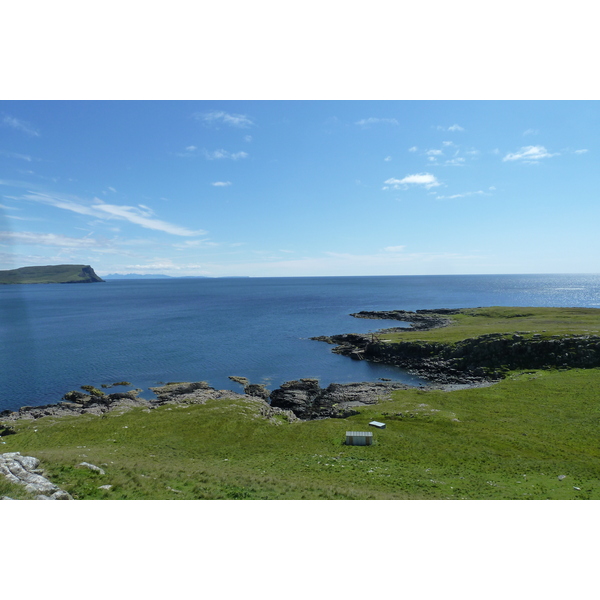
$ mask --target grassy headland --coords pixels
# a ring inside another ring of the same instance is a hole
[[[103,280],[96,275],[92,267],[88,265],[55,265],[26,267],[10,270],[4,270],[0,271],[0,284],[36,284],[59,283],[81,283],[102,282]]]
[[[502,334],[518,333],[526,337],[531,337],[536,334],[548,338],[554,335],[600,335],[600,310],[591,308],[516,307],[488,307],[482,308],[463,309],[459,312],[448,317],[452,322],[451,326],[425,331],[406,331],[384,334],[383,338],[392,342],[420,340],[443,343],[454,343],[465,339],[493,333]]]
[[[600,428],[600,368],[582,369],[512,370],[501,382],[485,387],[453,390],[419,388],[396,391],[376,405],[362,407],[350,418],[293,422],[261,416],[257,403],[249,400],[212,400],[202,404],[166,404],[154,409],[115,410],[100,416],[47,417],[10,423],[17,433],[3,438],[0,452],[16,451],[39,458],[50,480],[80,499],[600,499],[600,449],[597,442]],[[425,332],[404,332],[398,335],[426,337],[431,341],[458,340],[482,334],[527,331],[532,335],[598,334],[600,311],[584,309],[493,309],[476,309],[452,316],[452,326]],[[376,443],[368,448],[344,445],[345,430],[368,430],[371,420],[386,422],[386,430],[373,429]],[[23,498],[26,494],[0,480],[0,494]],[[105,476],[75,466],[82,460],[103,467]],[[98,489],[111,484],[110,490]]]

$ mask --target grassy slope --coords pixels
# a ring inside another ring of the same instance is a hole
[[[90,415],[18,422],[19,434],[7,437],[1,451],[18,451],[39,457],[53,481],[79,498],[123,498],[339,499],[402,498],[433,499],[564,499],[587,498],[600,499],[600,450],[597,443],[600,412],[597,396],[600,369],[520,373],[492,387],[449,392],[413,390],[395,392],[393,398],[348,419],[276,424],[256,417],[251,402],[222,400],[194,406],[165,406],[149,412],[138,410],[99,417]],[[371,447],[348,447],[343,444],[345,430],[365,430],[372,419],[387,422],[386,430],[374,430],[377,443]],[[73,467],[82,461],[105,465],[106,476]],[[107,483],[114,486],[109,492],[96,489]]]
[[[543,338],[555,335],[581,334],[600,335],[600,309],[585,308],[521,307],[490,307],[487,308],[464,309],[462,313],[450,317],[453,322],[452,326],[426,331],[409,331],[382,335],[383,339],[394,341],[409,341],[420,340],[452,343],[464,339],[492,333],[525,333],[525,337],[539,333]]]
[[[88,275],[82,272],[82,268],[88,265],[53,265],[49,266],[24,267],[19,269],[0,271],[0,284],[8,284],[55,283],[79,282],[88,279]]]

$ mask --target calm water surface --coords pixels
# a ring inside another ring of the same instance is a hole
[[[145,390],[144,397],[153,397],[147,388],[165,381],[207,380],[213,387],[242,390],[227,378],[231,375],[243,376],[273,389],[288,380],[304,377],[318,377],[322,383],[374,380],[383,377],[418,385],[421,381],[394,367],[359,362],[331,353],[330,345],[309,340],[310,336],[373,331],[382,327],[397,326],[398,322],[355,319],[349,313],[365,310],[477,307],[493,305],[516,306],[567,306],[600,307],[600,275],[506,275],[502,276],[432,276],[130,280],[78,285],[26,285],[0,286],[0,409],[57,402],[65,392],[85,384],[97,385],[125,380]]]

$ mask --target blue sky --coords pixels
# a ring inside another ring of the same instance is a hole
[[[597,142],[600,137],[600,103],[592,101],[203,101],[0,101],[0,269],[43,264],[90,263],[100,275],[129,272],[219,276],[283,276],[597,272],[600,252],[598,188],[600,183]]]

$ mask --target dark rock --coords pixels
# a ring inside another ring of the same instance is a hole
[[[90,395],[76,390],[68,392],[61,397],[64,401],[72,403],[72,402],[81,404],[85,401],[90,399]]]
[[[244,387],[244,393],[249,396],[262,398],[263,399],[268,399],[270,395],[270,391],[262,384],[249,384]]]

